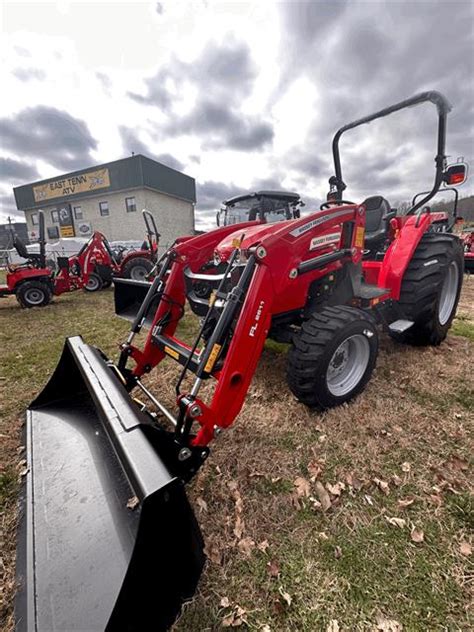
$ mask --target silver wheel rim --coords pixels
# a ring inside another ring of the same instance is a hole
[[[457,295],[459,276],[459,271],[455,261],[452,261],[449,266],[442,285],[438,308],[438,317],[440,325],[445,325],[449,320],[453,311]]]
[[[87,282],[86,287],[89,291],[96,291],[99,287],[99,282],[98,278],[94,276],[90,276]]]
[[[131,279],[140,281],[145,280],[148,273],[148,271],[145,267],[141,266],[134,266],[131,271]]]
[[[41,289],[37,288],[33,288],[26,291],[25,296],[25,300],[31,305],[39,305],[43,302],[45,298],[45,294]]]
[[[357,334],[348,338],[341,343],[334,353],[329,363],[326,377],[328,390],[334,396],[341,397],[346,395],[356,388],[363,377],[368,366],[370,358],[370,347],[368,339],[363,334]]]

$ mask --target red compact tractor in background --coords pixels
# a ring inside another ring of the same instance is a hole
[[[273,223],[249,222],[222,227],[205,234],[177,240],[157,263],[158,272],[152,283],[116,279],[116,312],[132,321],[130,333],[121,346],[117,363],[78,337],[68,338],[56,372],[28,410],[26,496],[17,564],[21,586],[16,615],[26,629],[167,630],[173,624],[183,601],[194,594],[205,560],[202,536],[183,487],[207,460],[212,439],[233,423],[241,409],[267,338],[289,342],[286,380],[291,391],[304,405],[321,410],[341,404],[360,394],[373,374],[381,329],[398,341],[418,345],[438,345],[443,341],[455,315],[463,277],[463,250],[460,240],[450,232],[451,220],[448,213],[430,211],[427,205],[443,184],[462,184],[467,170],[465,164],[447,165],[445,150],[446,123],[450,105],[440,93],[425,92],[342,127],[333,139],[334,174],[326,203],[305,217]],[[347,131],[405,108],[426,103],[435,104],[438,114],[438,138],[433,188],[400,217],[379,192],[360,202],[345,200],[338,139]],[[167,357],[182,366],[174,388],[175,406],[165,405],[163,396],[152,392],[143,379]],[[178,338],[178,324],[191,310],[201,319],[198,334],[191,345]],[[194,292],[195,279],[204,280],[214,288],[207,299]]]
[[[156,263],[158,256],[158,250],[160,234],[158,233],[154,217],[150,212],[145,209],[142,212],[146,228],[146,238],[142,246],[139,250],[134,250],[123,253],[116,258],[117,268],[114,273],[123,278],[129,278],[138,281],[146,280],[152,271]]]
[[[461,237],[463,245],[464,253],[464,263],[466,272],[470,273],[474,273],[474,228],[471,227],[467,229],[462,233]]]

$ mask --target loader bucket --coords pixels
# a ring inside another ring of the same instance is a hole
[[[149,282],[129,279],[115,278],[114,283],[115,311],[117,315],[132,322],[134,321],[152,284]],[[144,324],[146,327],[151,324],[153,315],[155,311],[156,303],[152,301],[147,311]]]
[[[178,616],[182,603],[194,594],[205,561],[202,537],[181,480],[171,474],[157,448],[159,432],[135,404],[100,352],[84,343],[79,336],[67,339],[60,362],[44,390],[30,406],[27,413],[26,440],[28,468],[21,501],[17,570],[19,589],[15,606],[17,631],[124,631],[167,630]]]

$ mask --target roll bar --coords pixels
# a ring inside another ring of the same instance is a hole
[[[44,213],[42,210],[38,210],[39,234],[39,238],[38,242],[39,242],[40,265],[41,269],[46,267],[46,247],[45,224]]]
[[[142,212],[146,228],[147,237],[150,251],[150,255],[154,263],[156,263],[157,257],[157,248],[155,253],[154,244],[158,247],[158,242],[160,235],[158,232],[153,214],[149,211],[143,208]]]
[[[419,94],[341,127],[336,133],[333,139],[332,147],[335,171],[335,175],[329,179],[330,191],[336,201],[342,200],[342,196],[346,186],[343,180],[339,149],[339,140],[343,133],[359,126],[389,115],[400,110],[427,102],[431,102],[436,106],[438,114],[438,128],[437,151],[435,162],[436,167],[434,184],[430,192],[419,202],[413,205],[407,214],[412,214],[419,208],[425,204],[437,193],[443,180],[443,172],[446,166],[446,157],[445,152],[447,115],[452,108],[445,96],[436,91],[428,91]]]
[[[449,225],[452,227],[455,223],[457,216],[457,210],[459,194],[457,189],[452,187],[447,187],[442,190],[444,191],[453,191],[454,195],[453,222]],[[417,198],[423,195],[426,195],[431,192],[425,191],[416,194],[413,198],[412,203],[413,207],[415,205]]]

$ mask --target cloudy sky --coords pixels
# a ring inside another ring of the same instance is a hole
[[[327,192],[327,181],[333,170],[330,151],[332,135],[342,124],[421,91],[435,89],[442,91],[454,106],[448,124],[447,152],[453,160],[462,155],[474,165],[474,3],[469,0],[388,1],[238,2],[84,2],[28,3],[17,1],[3,4],[2,98],[0,102],[0,220],[16,212],[11,187],[140,152],[193,176],[197,183],[197,226],[210,227],[222,199],[248,189],[283,188],[298,191],[307,202],[306,211],[316,208]],[[349,199],[360,201],[370,194],[383,194],[394,205],[429,187],[433,179],[436,135],[436,109],[426,104],[348,133],[341,142],[343,173]],[[462,194],[473,193],[472,183],[463,187]]]

